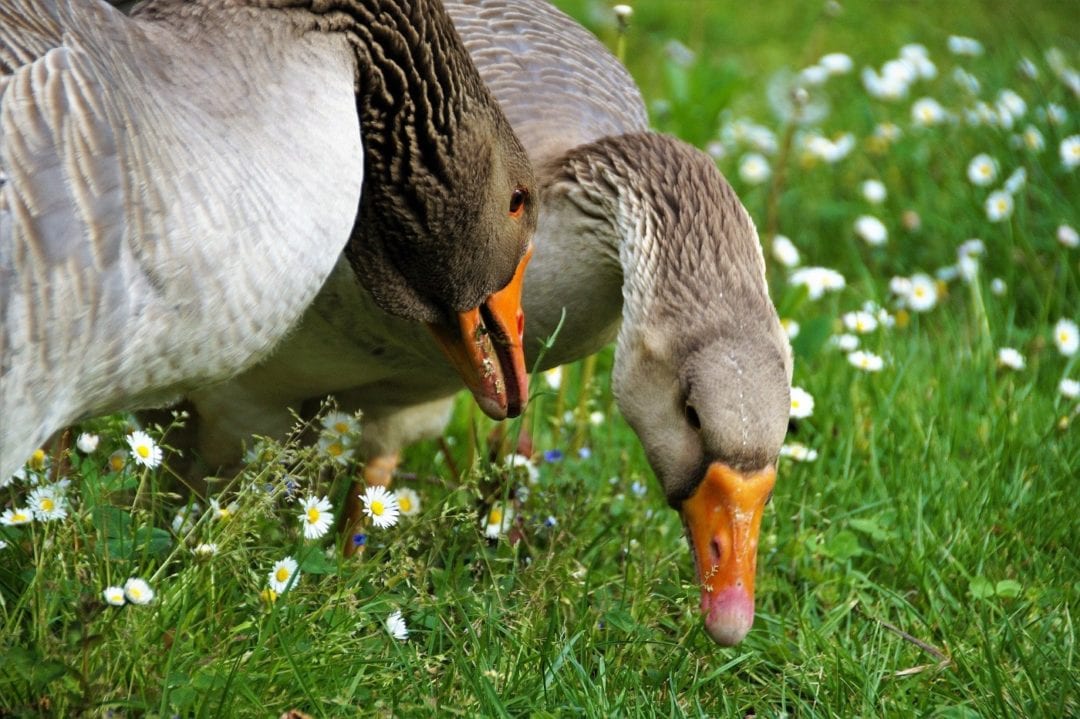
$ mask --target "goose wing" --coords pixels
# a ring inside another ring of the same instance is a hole
[[[480,73],[500,105],[536,165],[572,148],[607,136],[648,130],[648,120],[641,94],[626,69],[592,34],[559,10],[541,0],[523,3],[512,0],[446,0],[445,4]]]

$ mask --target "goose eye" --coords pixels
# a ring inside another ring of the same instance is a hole
[[[509,208],[509,214],[512,218],[516,219],[520,218],[523,214],[528,194],[528,190],[523,187],[518,186],[512,191]]]
[[[695,408],[691,404],[686,404],[684,410],[684,414],[687,422],[696,430],[701,430],[701,424],[699,416]]]

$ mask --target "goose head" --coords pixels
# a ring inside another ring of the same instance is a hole
[[[364,184],[355,226],[345,253],[359,280],[383,311],[426,324],[485,412],[495,420],[520,414],[528,394],[522,342],[524,318],[521,308],[522,283],[537,219],[533,172],[525,151],[482,80],[440,3],[368,2],[395,8],[370,18],[374,26],[393,16],[399,26],[378,28],[371,36],[401,34],[358,59],[358,103],[364,147]]]
[[[614,136],[573,150],[561,164],[558,192],[545,192],[545,214],[558,202],[595,232],[596,218],[607,218],[622,270],[622,322],[618,332],[612,381],[618,407],[640,439],[669,504],[681,514],[701,588],[701,607],[709,635],[720,645],[733,645],[744,637],[753,622],[757,539],[763,511],[775,483],[777,458],[788,426],[792,364],[790,347],[768,295],[763,255],[751,218],[709,156],[675,138],[649,133]]]

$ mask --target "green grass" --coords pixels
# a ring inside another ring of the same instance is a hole
[[[834,267],[848,279],[845,290],[812,302],[770,261],[769,281],[781,314],[801,323],[794,380],[817,400],[813,415],[794,424],[789,435],[820,453],[815,462],[783,461],[774,498],[762,525],[755,628],[738,648],[716,648],[701,628],[695,579],[678,518],[665,504],[636,439],[616,412],[608,384],[612,351],[599,354],[593,381],[583,381],[584,366],[566,367],[558,393],[537,378],[528,420],[538,451],[561,449],[565,459],[539,463],[539,479],[521,508],[522,542],[484,539],[477,508],[503,470],[484,461],[489,424],[463,397],[449,434],[457,479],[435,442],[409,449],[399,483],[422,493],[423,511],[388,530],[372,530],[362,560],[343,564],[325,542],[303,540],[286,484],[340,501],[351,472],[294,443],[269,450],[228,488],[240,507],[225,521],[206,514],[181,536],[168,529],[181,504],[166,470],[108,469],[108,454],[124,447],[125,417],[87,424],[103,438],[93,455],[72,454],[69,519],[0,529],[9,545],[0,551],[0,716],[276,716],[293,707],[315,716],[872,716],[1060,717],[1080,714],[1075,616],[1080,608],[1080,508],[1075,485],[1080,469],[1077,404],[1058,395],[1058,381],[1080,370],[1053,345],[1049,328],[1080,305],[1080,252],[1054,240],[1058,224],[1079,225],[1077,172],[1061,168],[1059,140],[1077,133],[1078,104],[1049,70],[1042,54],[1052,45],[1079,66],[1070,6],[1051,3],[1021,11],[1011,3],[850,3],[834,18],[816,2],[770,4],[769,8],[705,1],[637,4],[626,46],[658,127],[705,146],[731,118],[748,117],[784,137],[786,128],[764,99],[769,79],[782,67],[798,70],[830,50],[850,53],[857,69],[824,85],[830,112],[819,124],[823,134],[854,133],[856,150],[835,165],[807,161],[797,149],[785,156],[786,179],[752,186],[740,181],[736,146],[720,162],[767,239],[768,225],[794,239],[805,264]],[[948,281],[936,308],[864,337],[863,346],[888,358],[882,373],[860,373],[826,342],[844,314],[870,300],[890,308],[889,279],[953,264],[958,244],[974,236],[987,244],[976,284]],[[1010,86],[1028,101],[1028,113],[1014,132],[958,124],[921,129],[911,126],[910,104],[925,94],[953,111],[967,102],[950,77],[959,64],[981,79],[983,100]],[[869,99],[856,76],[863,65],[879,66],[907,42],[925,43],[940,72],[896,104]],[[1021,165],[1029,175],[1009,222],[989,223],[982,200]],[[157,595],[149,606],[108,607],[100,591],[131,576],[148,578]],[[270,606],[259,599],[274,561],[290,554],[302,562],[301,580]],[[995,155],[1002,173],[991,188],[975,188],[966,180],[966,164],[978,151]],[[856,238],[851,225],[859,214],[877,215],[890,230],[886,246],[872,249]],[[951,33],[977,36],[988,50],[981,58],[954,58],[944,48]],[[1012,148],[1008,137],[1031,122],[1046,136],[1041,154]],[[596,3],[563,4],[614,45],[613,26],[596,23]],[[401,609],[412,633],[407,643],[391,640],[382,623],[393,609]],[[877,208],[861,199],[858,183],[872,177],[885,182],[889,197]],[[903,136],[885,149],[868,141],[877,122],[899,124]],[[698,54],[689,68],[666,59],[664,44],[674,37]],[[1028,360],[1022,372],[997,367],[996,351],[1016,346]],[[1048,100],[1065,106],[1069,118],[1056,128],[1034,114]],[[1023,81],[1013,69],[1022,55],[1037,62],[1039,79]],[[190,548],[202,540],[218,543],[218,555],[199,561]],[[0,501],[21,506],[27,487],[0,488]],[[900,216],[917,211],[922,227],[905,231]],[[1006,281],[1004,296],[989,291],[992,277]]]

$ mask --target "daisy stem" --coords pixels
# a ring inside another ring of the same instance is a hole
[[[581,362],[581,373],[577,406],[575,410],[575,433],[571,445],[571,450],[577,452],[584,444],[589,425],[588,416],[588,407],[591,396],[591,392],[597,361],[597,354],[592,354]]]

